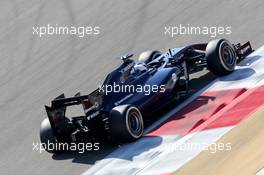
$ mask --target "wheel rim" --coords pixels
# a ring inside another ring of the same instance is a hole
[[[228,44],[224,43],[222,46],[221,52],[221,56],[224,63],[224,67],[225,65],[229,70],[233,69],[235,64],[236,58],[235,54],[233,50]]]
[[[127,113],[128,121],[128,129],[130,133],[133,137],[137,138],[141,136],[143,131],[143,122],[142,117],[139,111],[135,108],[132,108],[127,111],[128,115]]]

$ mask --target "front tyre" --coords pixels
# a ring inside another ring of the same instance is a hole
[[[131,105],[121,105],[112,109],[110,113],[109,124],[112,136],[118,140],[119,141],[124,142],[128,142],[133,141],[142,137],[144,130],[144,124],[142,116],[139,110],[135,106]]]
[[[221,76],[226,75],[234,71],[236,64],[237,58],[235,50],[233,46],[228,40],[224,39],[217,39],[219,40],[214,40],[209,42],[206,48],[206,55],[207,65],[209,70],[216,75]]]

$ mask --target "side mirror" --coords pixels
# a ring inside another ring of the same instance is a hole
[[[127,54],[125,55],[124,55],[120,57],[121,59],[124,63],[128,62],[129,58],[133,57],[133,54]]]

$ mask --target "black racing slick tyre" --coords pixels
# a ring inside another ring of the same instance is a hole
[[[47,152],[52,153],[58,153],[63,151],[61,150],[59,150],[58,147],[58,143],[53,131],[51,127],[50,122],[48,118],[46,118],[42,121],[40,129],[40,138],[42,146]]]
[[[112,136],[114,138],[118,141],[123,142],[129,142],[133,141],[142,137],[144,130],[144,124],[142,116],[139,110],[135,106],[131,105],[121,105],[112,109],[110,113],[109,124]]]
[[[236,65],[237,59],[236,53],[234,48],[233,46],[228,40],[224,39],[217,39],[219,40],[214,40],[209,42],[206,48],[206,57],[208,69],[214,74],[218,76],[223,76],[228,74],[234,71]]]
[[[162,53],[160,51],[156,51],[157,50],[153,51],[146,51],[141,53],[138,59],[139,62],[143,62],[147,64],[148,63],[160,56]]]

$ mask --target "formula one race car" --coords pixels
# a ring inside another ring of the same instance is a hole
[[[64,93],[51,102],[51,107],[45,106],[48,117],[41,122],[40,138],[42,143],[72,143],[87,142],[102,135],[120,142],[129,142],[138,139],[143,136],[144,128],[144,122],[147,117],[155,111],[162,108],[171,101],[176,100],[180,100],[187,97],[189,93],[189,75],[207,68],[213,73],[218,76],[224,76],[234,71],[235,65],[253,51],[249,42],[242,45],[238,44],[234,45],[224,39],[218,39],[207,43],[190,45],[180,48],[169,49],[165,54],[158,51],[147,51],[142,53],[139,57],[137,61],[131,60],[132,54],[121,57],[122,63],[119,67],[107,75],[102,85],[97,89],[88,95],[81,96],[80,93],[71,98],[65,98]],[[84,113],[82,116],[66,117],[66,107],[75,105],[83,105]],[[47,152],[56,152],[60,150],[54,148]]]

